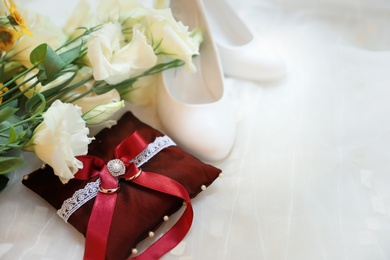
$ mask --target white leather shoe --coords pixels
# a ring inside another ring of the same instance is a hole
[[[274,80],[282,77],[285,73],[285,61],[272,49],[263,45],[260,41],[232,8],[225,0],[205,0],[204,3],[206,13],[214,39],[218,47],[224,72],[228,76],[236,77],[249,80],[260,81]]]
[[[233,145],[235,137],[235,116],[230,103],[227,98],[224,87],[223,75],[217,49],[210,34],[209,28],[206,21],[201,0],[170,0],[173,15],[191,28],[199,27],[203,29],[204,40],[200,49],[200,55],[194,58],[193,61],[197,69],[197,73],[189,73],[182,67],[161,72],[157,94],[157,109],[162,125],[169,136],[182,148],[202,160],[213,161],[225,158],[229,153]]]

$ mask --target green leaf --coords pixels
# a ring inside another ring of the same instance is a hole
[[[96,94],[99,95],[103,94],[115,88],[114,85],[111,85],[107,83],[104,81],[96,81],[93,86],[93,88]]]
[[[48,45],[44,43],[38,46],[32,51],[30,55],[30,59],[31,63],[35,65],[39,65],[39,69],[45,72],[47,79],[53,79],[55,75],[59,73],[67,65],[57,53]]]
[[[114,85],[109,85],[112,87],[110,88],[115,88],[116,90],[120,92],[133,86],[133,84],[139,79],[137,78],[131,78],[131,79],[123,81],[119,83]]]
[[[33,114],[35,114],[35,111],[37,111],[39,106],[40,108],[42,105],[46,105],[46,102],[44,96],[40,93],[37,92],[37,93],[26,102],[25,107],[27,112]]]
[[[22,139],[23,138],[27,136],[27,135],[31,133],[30,129],[27,129],[19,133],[18,138]]]
[[[171,61],[155,65],[150,69],[143,73],[144,76],[155,74],[161,72],[165,70],[174,68],[182,66],[186,63],[185,62],[181,60],[177,59]]]
[[[26,111],[27,111],[33,115],[39,113],[43,112],[46,106],[46,102],[45,98],[41,93],[37,92],[36,92],[34,96],[32,98],[28,99],[25,105]]]
[[[8,144],[14,143],[17,139],[18,134],[13,126],[10,126],[9,133]]]
[[[0,122],[2,122],[9,118],[9,117],[13,116],[18,109],[16,108],[9,107],[5,107],[0,110]]]
[[[68,65],[72,63],[73,61],[77,59],[81,51],[82,45],[82,44],[79,45],[67,51],[60,54],[59,55],[66,65]]]
[[[1,63],[0,70],[0,82],[5,82],[4,77],[4,63]]]
[[[0,157],[0,174],[2,174],[10,172],[20,167],[24,164],[24,161],[19,157]]]
[[[43,63],[45,59],[48,45],[46,44],[42,44],[38,46],[30,53],[30,62],[34,65],[38,65]]]
[[[7,176],[3,175],[0,175],[0,191],[4,189],[6,186],[9,180]]]

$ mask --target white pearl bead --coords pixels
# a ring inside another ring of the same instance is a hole
[[[202,185],[201,188],[202,191],[206,190],[207,187],[204,185]]]
[[[110,160],[107,164],[107,168],[110,173],[114,176],[117,177],[124,174],[126,170],[126,167],[124,163],[119,159],[112,159],[114,160]]]
[[[132,249],[132,254],[137,254],[138,252],[139,251],[135,248]]]
[[[148,236],[152,238],[152,236],[153,238],[155,234],[154,233],[154,232],[150,231],[148,234]]]
[[[118,163],[116,163],[112,165],[113,171],[116,172],[120,171],[121,169],[121,165]]]
[[[167,215],[163,217],[163,219],[164,221],[168,221],[169,219],[169,217]]]

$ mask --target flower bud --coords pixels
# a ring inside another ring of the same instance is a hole
[[[110,123],[110,122],[109,118],[116,112],[120,110],[120,109],[124,107],[124,102],[123,100],[121,101],[116,101],[106,104],[97,106],[87,112],[82,116],[85,121],[86,121],[87,125],[94,125],[104,123]]]

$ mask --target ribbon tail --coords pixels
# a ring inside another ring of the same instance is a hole
[[[186,202],[186,208],[179,220],[175,223],[176,224],[141,254],[131,259],[133,260],[154,259],[159,259],[168,252],[178,245],[187,234],[192,224],[193,216],[193,211],[189,195],[186,189],[179,183],[172,179],[162,175],[149,172],[143,172],[139,177],[133,180],[133,182],[145,187],[181,198]]]
[[[109,234],[110,229],[115,207],[117,198],[117,193],[108,193],[98,192],[94,204],[90,217],[88,224],[86,235],[85,249],[84,254],[84,259],[89,260],[97,260],[101,259],[104,260],[106,255],[106,251]],[[118,186],[118,182],[109,172],[105,166],[100,174],[101,184],[105,188],[115,188]]]
[[[117,196],[117,194],[104,194],[99,192],[95,200],[94,206],[92,211],[88,225],[86,236],[84,256],[84,260],[94,260],[105,259],[107,243],[112,219]]]

